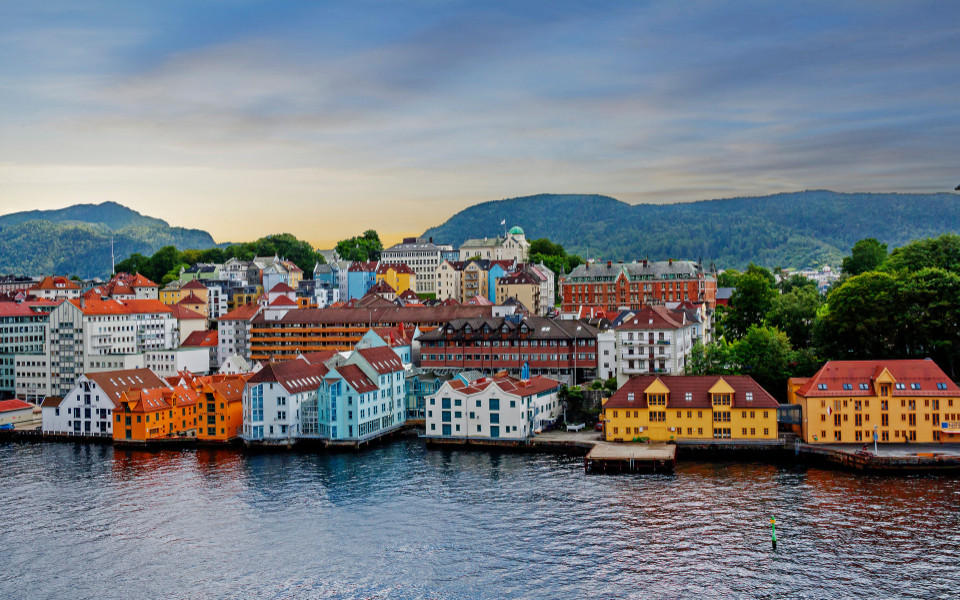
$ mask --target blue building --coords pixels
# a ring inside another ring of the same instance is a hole
[[[363,297],[367,292],[376,282],[376,273],[379,263],[378,261],[370,261],[368,262],[355,262],[348,268],[347,279],[347,290],[346,297],[341,296],[341,300],[346,301]]]

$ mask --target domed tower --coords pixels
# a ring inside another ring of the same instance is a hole
[[[530,245],[525,238],[525,234],[522,228],[518,226],[514,226],[509,231],[506,239],[504,243],[505,247],[511,250],[513,255],[518,262],[526,262],[529,257],[529,249]]]

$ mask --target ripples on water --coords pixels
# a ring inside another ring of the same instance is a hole
[[[415,441],[404,441],[357,454],[244,454],[232,451],[134,452],[93,445],[0,444],[0,505],[5,513],[0,530],[0,598],[791,598],[960,598],[960,479],[940,476],[883,477],[761,464],[680,464],[675,475],[585,476],[580,458],[483,452],[428,451]],[[779,548],[771,551],[769,519],[777,516]]]

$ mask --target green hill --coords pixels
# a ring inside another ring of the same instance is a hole
[[[546,194],[480,203],[461,211],[442,224],[423,233],[436,241],[458,245],[467,239],[504,233],[499,223],[505,219],[508,226],[521,225],[530,239],[545,237],[584,257],[615,260],[686,258],[714,261],[719,268],[743,268],[752,262],[770,267],[797,268],[827,264],[837,265],[857,240],[871,236],[895,248],[913,239],[960,231],[960,196],[953,194],[840,193],[817,190],[758,197],[746,197],[660,205],[652,204],[631,205],[606,196]]]
[[[82,277],[109,276],[111,267],[111,237],[114,243],[114,251],[118,261],[135,252],[150,255],[163,246],[173,245],[180,249],[194,248],[201,249],[213,247],[216,243],[209,233],[201,230],[172,227],[165,221],[144,215],[116,203],[108,202],[98,205],[77,205],[54,211],[28,211],[0,216],[0,273],[9,273],[31,275],[50,274],[75,275]]]

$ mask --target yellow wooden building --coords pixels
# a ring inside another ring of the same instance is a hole
[[[801,405],[802,420],[801,437],[807,443],[872,443],[875,430],[880,443],[921,443],[960,442],[960,389],[932,360],[886,360],[882,361],[832,361],[827,363],[811,379],[790,379],[788,390],[789,402]]]
[[[777,401],[749,376],[654,376],[650,375],[631,378],[610,398],[603,402],[603,418],[606,441],[665,441],[709,439],[768,440],[777,438]]]

